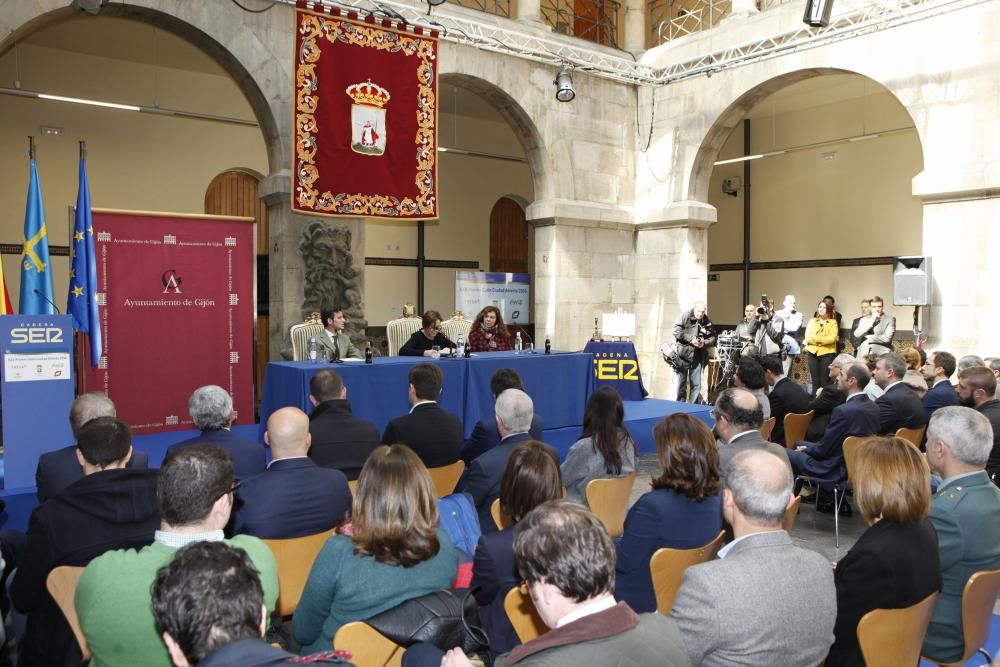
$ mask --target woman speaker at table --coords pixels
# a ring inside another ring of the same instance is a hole
[[[433,347],[437,346],[441,354],[448,354],[455,348],[455,344],[441,332],[442,317],[438,311],[428,310],[422,316],[422,328],[412,334],[410,338],[399,350],[399,356],[433,356]]]
[[[470,329],[468,337],[468,343],[471,352],[508,351],[512,349],[512,343],[510,333],[503,321],[501,312],[495,306],[486,306],[477,315]]]

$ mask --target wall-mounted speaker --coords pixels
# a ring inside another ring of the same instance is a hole
[[[931,257],[909,256],[911,257],[898,257],[894,260],[893,279],[893,304],[897,306],[923,306],[930,305],[932,294]]]

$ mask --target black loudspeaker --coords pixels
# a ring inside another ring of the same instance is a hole
[[[806,0],[805,10],[803,18],[803,22],[812,27],[826,27],[829,23],[833,4],[833,0]]]
[[[897,306],[923,306],[930,305],[932,293],[931,262],[931,257],[911,256],[913,257],[898,257],[894,260],[893,283],[893,304]]]

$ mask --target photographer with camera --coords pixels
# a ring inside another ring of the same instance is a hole
[[[773,303],[769,300],[767,295],[763,293],[753,321],[749,322],[748,331],[753,337],[758,350],[758,359],[762,363],[765,358],[775,358],[780,364],[782,360],[782,340],[784,336],[784,320],[775,313]]]
[[[694,403],[701,402],[700,390],[702,370],[707,360],[707,347],[714,345],[716,340],[713,324],[707,314],[707,306],[703,303],[696,303],[692,309],[683,311],[673,326],[673,333],[676,340],[679,362],[675,370],[676,400],[684,402],[689,400]],[[692,389],[688,392],[688,380]]]

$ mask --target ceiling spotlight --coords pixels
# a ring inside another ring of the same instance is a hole
[[[806,0],[803,22],[812,27],[825,27],[829,25],[833,4],[833,0]]]
[[[563,68],[558,74],[553,83],[556,85],[557,89],[555,96],[558,101],[563,102],[570,102],[575,98],[576,93],[573,87],[571,71],[569,68]]]

